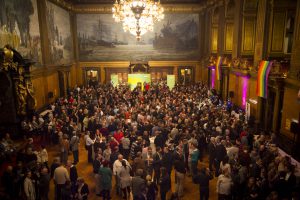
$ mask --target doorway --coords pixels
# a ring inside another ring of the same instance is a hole
[[[85,68],[84,73],[84,75],[85,85],[94,86],[98,85],[98,84],[100,81],[100,70],[97,68],[92,68],[88,67],[90,68]]]
[[[65,91],[66,87],[65,89],[64,73],[61,71],[59,71],[58,74],[59,83],[60,97],[64,97],[65,95]]]
[[[273,90],[274,89],[269,87],[267,100],[262,98],[262,104],[263,102],[262,111],[263,115],[262,119],[265,121],[262,123],[264,126],[264,130],[268,132],[272,131],[273,119],[274,109],[276,94],[277,93]]]
[[[189,85],[193,83],[194,83],[194,68],[190,66],[186,67],[179,67],[178,70],[178,80],[179,84],[185,85]]]

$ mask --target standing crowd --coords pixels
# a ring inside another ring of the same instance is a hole
[[[234,199],[238,200],[263,199],[277,200],[282,199],[298,199],[299,186],[294,168],[289,157],[283,157],[278,154],[276,135],[261,133],[257,136],[256,132],[247,124],[243,111],[235,109],[230,101],[224,102],[205,85],[201,83],[188,86],[177,85],[170,91],[166,85],[154,85],[143,88],[136,88],[131,92],[128,87],[122,86],[115,88],[110,85],[100,85],[89,87],[75,88],[69,91],[67,98],[61,98],[51,105],[46,115],[35,116],[30,120],[23,120],[22,125],[23,133],[28,139],[17,151],[8,134],[1,140],[0,147],[4,149],[4,156],[8,158],[15,156],[16,166],[8,165],[2,177],[2,184],[5,194],[2,199],[14,199],[43,200],[48,198],[50,180],[54,179],[55,189],[55,200],[76,199],[83,200],[88,199],[90,191],[83,178],[78,177],[76,166],[80,159],[79,145],[83,142],[87,152],[88,162],[92,164],[95,180],[95,194],[104,199],[111,199],[113,190],[123,199],[145,200],[166,199],[182,199],[185,195],[185,178],[191,178],[195,184],[199,185],[199,199],[209,199],[210,190],[217,190],[219,200]],[[34,145],[34,139],[37,143],[55,146],[59,155],[49,166],[47,151],[44,145]],[[209,188],[209,181],[217,177],[216,188]],[[171,184],[175,184],[175,190],[171,193]],[[73,161],[68,160],[68,154],[72,154]],[[208,167],[203,161],[208,156]],[[174,174],[175,183],[170,180]]]

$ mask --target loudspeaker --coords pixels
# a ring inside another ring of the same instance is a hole
[[[229,92],[229,97],[232,98],[234,98],[234,92],[232,91]]]
[[[293,121],[292,123],[291,121],[290,131],[295,134],[298,134],[300,130],[299,129],[299,123],[297,123]]]
[[[48,92],[48,97],[49,99],[53,98],[54,94],[53,96],[53,92]]]

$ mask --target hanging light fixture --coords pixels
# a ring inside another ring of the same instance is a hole
[[[153,31],[154,23],[163,19],[165,14],[163,14],[164,10],[160,4],[159,0],[116,0],[116,1],[112,8],[113,16],[116,22],[122,22],[124,31],[127,32],[127,31],[136,36],[137,40],[139,41],[142,35],[149,31]]]

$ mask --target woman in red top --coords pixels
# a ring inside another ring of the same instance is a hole
[[[114,150],[116,146],[117,148],[119,146],[119,142],[113,137],[111,137],[111,140],[109,144],[112,150],[113,149]]]
[[[119,129],[113,134],[113,136],[117,141],[119,144],[121,140],[124,136],[124,133]]]

